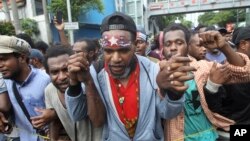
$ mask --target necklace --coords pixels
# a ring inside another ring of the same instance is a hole
[[[119,103],[122,104],[124,103],[125,97],[123,96],[121,97],[119,97]]]

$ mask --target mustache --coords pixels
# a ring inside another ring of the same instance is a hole
[[[59,83],[58,84],[60,85],[69,84],[69,80],[65,80]]]
[[[112,67],[126,67],[126,65],[122,64],[110,64],[107,66]]]
[[[169,59],[174,55],[172,53],[168,52],[166,53],[164,53],[164,57],[167,59]]]

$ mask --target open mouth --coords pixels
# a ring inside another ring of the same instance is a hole
[[[136,54],[143,52],[139,49],[137,49],[136,48],[135,53],[138,53]]]
[[[60,86],[60,88],[64,89],[68,88],[69,84],[70,83],[62,83],[58,85]]]
[[[122,66],[112,66],[111,69],[112,72],[116,74],[120,74],[124,72],[124,67]]]

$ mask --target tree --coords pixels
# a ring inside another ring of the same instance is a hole
[[[156,17],[156,22],[159,27],[159,31],[160,29],[161,31],[167,26],[172,23],[174,23],[177,18],[178,16],[178,18],[181,22],[182,24],[189,28],[193,27],[192,26],[192,22],[190,21],[185,20],[184,18],[184,14],[177,14],[173,15],[168,15]]]
[[[99,12],[103,12],[104,8],[104,7],[101,0],[70,0],[71,6],[72,19],[73,21],[77,21],[78,18],[81,13],[85,13],[90,10],[93,9],[99,10],[97,11]],[[55,13],[60,10],[63,14],[63,18],[67,20],[67,6],[65,0],[52,0],[49,6],[48,7],[49,11],[52,11],[50,12]]]
[[[203,24],[204,25],[208,26],[216,24],[222,27],[225,27],[226,23],[235,23],[246,20],[245,19],[245,13],[246,13],[245,9],[233,9],[229,10],[225,10],[217,12],[205,12],[202,16],[201,14],[198,18],[199,23]]]
[[[4,22],[0,22],[0,35],[7,35],[12,36],[10,35],[15,35],[15,29],[12,23],[10,22],[6,22],[2,21]]]
[[[36,21],[32,19],[27,18],[25,19],[21,19],[21,25],[23,32],[27,34],[31,37],[38,35],[40,33],[37,22]]]
[[[185,27],[186,25],[186,27],[191,29],[193,25],[194,24],[190,21],[186,20],[183,19],[181,22]]]
[[[198,21],[200,24],[208,26],[211,25],[210,20],[214,18],[212,17],[214,17],[216,13],[214,12],[205,12],[204,14],[199,16],[198,19]]]

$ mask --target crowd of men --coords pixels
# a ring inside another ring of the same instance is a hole
[[[166,26],[159,40],[162,47],[159,55],[149,48],[147,35],[143,29],[138,29],[131,17],[120,12],[116,12],[103,19],[101,26],[101,39],[79,39],[71,46],[68,42],[63,30],[63,24],[58,24],[55,18],[55,25],[59,32],[61,39],[61,43],[48,47],[43,41],[35,44],[23,35],[13,36],[0,35],[0,132],[14,141],[41,141],[45,140],[60,141],[172,141],[180,140],[185,141],[229,141],[229,135],[230,125],[239,124],[250,124],[250,98],[248,94],[250,86],[250,27],[236,28],[229,38],[224,29],[217,29],[209,27],[198,28],[192,31],[181,24],[174,23]]]

